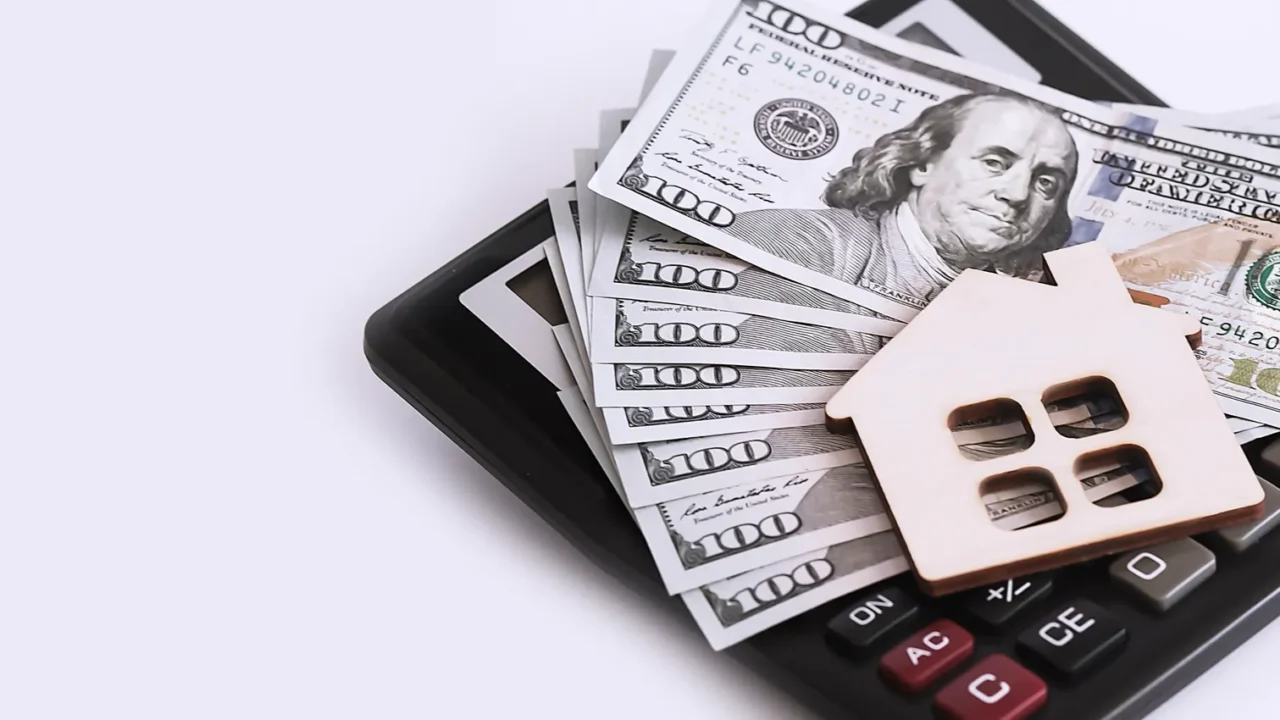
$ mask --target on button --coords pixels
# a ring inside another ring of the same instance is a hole
[[[866,594],[828,623],[828,639],[834,644],[847,652],[856,653],[864,651],[917,615],[919,608],[918,604],[901,589],[891,585],[880,592]]]

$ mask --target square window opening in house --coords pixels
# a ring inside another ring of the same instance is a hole
[[[1042,401],[1052,423],[1059,434],[1069,438],[1081,438],[1116,430],[1128,423],[1129,414],[1115,383],[1104,377],[1094,376],[1056,385],[1043,392]]]
[[[1162,483],[1147,452],[1140,446],[1126,444],[1089,453],[1078,458],[1074,465],[1074,472],[1084,491],[1086,498],[1096,505],[1107,507],[1115,506],[1114,502],[1105,502],[1119,494],[1130,503],[1142,501],[1158,495],[1162,488]]]
[[[1029,467],[985,478],[979,486],[982,501],[991,522],[998,528],[1008,531],[1015,531],[1057,520],[1065,514],[1066,507],[1053,475],[1043,468]]]
[[[1022,407],[1013,399],[1001,398],[964,406],[952,411],[948,419],[948,426],[952,432],[954,442],[962,455],[970,460],[984,460],[1008,455],[1028,449],[1034,443],[1034,435]]]

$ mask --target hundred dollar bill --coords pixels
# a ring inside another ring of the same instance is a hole
[[[1010,454],[1030,447],[1033,439],[1022,419],[998,415],[962,425],[952,431],[952,436],[962,455],[971,459],[986,459]],[[1080,395],[1045,405],[1048,415],[1056,430],[1064,436],[1077,438],[1117,429],[1125,424],[1127,419],[1113,398],[1106,396]]]
[[[1117,253],[1182,230],[1237,216],[1273,221],[1279,218],[1280,153],[1269,148],[1099,105],[949,54],[875,31],[847,18],[792,0],[716,0],[696,34],[678,55],[590,182],[593,190],[643,215],[764,269],[903,321],[912,317],[966,268],[986,269],[1017,277],[1040,279],[1043,253],[1074,242],[1099,241]]]
[[[1086,393],[1075,395],[1045,404],[1046,412],[1055,427],[1081,422],[1104,414],[1121,412],[1121,407],[1114,397],[1103,393]],[[1021,419],[1012,414],[993,414],[993,415],[959,425],[953,432],[957,442],[962,444],[969,441],[966,433],[970,431],[980,431],[973,436],[976,443],[980,434],[981,439],[999,439],[999,436],[992,434],[986,428],[998,428],[1002,430],[1008,430],[1012,428],[1022,428]],[[1017,433],[1012,431],[1009,436]]]
[[[592,361],[607,363],[722,363],[775,368],[836,370],[855,370],[863,366],[889,339],[881,336],[770,318],[690,306],[604,298],[592,298]]]
[[[583,334],[577,315],[573,312],[567,312],[568,322],[568,338],[566,343],[560,343],[560,337],[556,338],[568,363],[575,382],[583,391],[585,398],[592,389],[590,385],[583,385],[583,378],[573,372],[575,363],[584,371],[583,376],[589,379],[591,375],[584,370],[589,364],[583,339]],[[545,247],[547,259],[555,282],[557,291],[565,308],[572,307],[568,276],[557,242],[550,242]],[[553,336],[556,336],[557,328],[564,331],[564,325],[552,327]]]
[[[636,522],[642,530],[669,594],[676,594],[806,552],[892,529],[875,487],[864,466],[848,465],[841,467],[762,480],[641,508],[635,511]]]
[[[588,187],[590,177],[596,170],[599,162],[612,147],[634,114],[634,109],[604,110],[599,119],[599,147],[595,149],[575,151],[574,161],[575,171],[575,192],[581,211],[580,227],[583,286],[587,286],[595,265],[599,243],[601,218],[611,212],[616,212],[617,205],[609,200],[601,198]],[[658,50],[651,53],[649,65],[642,85],[641,102],[646,97],[674,55],[671,51]],[[592,320],[588,316],[588,326]]]
[[[612,442],[605,425],[601,409],[595,406],[589,384],[583,384],[587,374],[578,349],[574,344],[573,335],[562,325],[552,327],[552,332],[564,355],[571,373],[579,385],[560,394],[560,398],[575,425],[593,453],[610,483],[614,488],[630,513],[630,504],[626,496],[619,472],[611,451]]]
[[[623,504],[629,508],[617,469],[609,449],[612,444],[601,409],[595,403],[580,332],[575,315],[567,312],[569,323],[552,326],[552,333],[565,359],[576,386],[560,394],[561,401],[598,461],[607,478],[623,500]],[[561,300],[566,304],[570,303],[569,280],[555,243],[546,243],[546,253]]]
[[[1033,439],[1018,422],[1015,427],[1003,426],[999,429],[1009,430],[1009,435],[996,439],[956,441],[962,454],[971,459],[986,459],[1010,454],[1015,451],[1030,448]],[[1082,420],[1055,425],[1058,432],[1064,436],[1078,438],[1118,429],[1126,423],[1126,418],[1121,413],[1103,413]],[[984,433],[970,432],[965,433],[965,437],[981,437]]]
[[[592,363],[594,398],[598,406],[605,407],[759,404],[826,403],[852,376],[854,371],[801,370],[723,365],[679,364],[610,364]]]
[[[1127,111],[1163,122],[1180,124],[1196,129],[1273,148],[1280,147],[1280,124],[1272,120],[1261,121],[1228,115],[1199,113],[1171,108],[1129,104],[1115,104],[1111,107]]]
[[[1227,422],[1233,433],[1240,433],[1240,432],[1253,429],[1262,425],[1262,423],[1241,418],[1228,417]]]
[[[630,513],[618,473],[608,449],[594,420],[590,409],[579,388],[573,387],[557,392],[558,398],[604,472],[610,483],[623,501],[624,508]]]
[[[832,434],[822,425],[815,425],[632,445],[614,446],[612,450],[627,498],[633,509],[764,479],[831,468],[864,461],[859,446],[851,436]]]
[[[1200,344],[1194,352],[1225,414],[1280,427],[1280,225],[1269,221],[1235,217],[1176,232],[1154,241],[1139,243],[1112,255],[1121,276],[1129,287],[1167,298],[1166,310],[1183,312],[1199,319],[1202,327]],[[1280,209],[1280,196],[1259,196],[1259,202],[1274,202]]]
[[[587,273],[584,279],[585,286],[589,287],[596,267],[604,228],[607,224],[615,223],[618,215],[627,212],[624,208],[608,198],[597,196],[597,214],[595,227],[592,235],[584,235],[584,244],[591,245],[590,261],[585,267]],[[635,108],[607,110],[601,114],[599,126],[599,138],[600,146],[597,151],[597,166],[605,158],[628,125],[635,113]]]
[[[1127,423],[1127,417],[1118,402],[1111,396],[1085,394],[1045,404],[1051,422],[1063,436],[1075,438],[1084,437],[1118,429]],[[974,459],[994,457],[1030,447],[1032,438],[1027,433],[1028,428],[1022,420],[1000,414],[961,425],[953,430],[953,438],[963,454]],[[1261,423],[1228,416],[1225,421],[1234,434],[1258,427]]]
[[[610,437],[617,444],[630,444],[706,436],[710,435],[822,424],[826,419],[824,403],[764,405],[644,406],[602,408]],[[999,452],[994,448],[1004,442],[1008,448],[1028,447],[1027,427],[1019,420],[1001,416],[996,416],[965,424],[953,431],[953,438],[963,453],[980,458],[1009,452]],[[1118,407],[1111,398],[1082,396],[1048,404],[1046,409],[1053,424],[1078,437],[1089,431],[1099,432],[1118,427],[1120,417],[1113,415]],[[1230,419],[1233,428],[1244,429],[1255,427],[1257,423]]]
[[[1280,432],[1280,428],[1273,427],[1265,425],[1261,425],[1247,430],[1236,432],[1235,436],[1239,444],[1243,445],[1258,439],[1270,436]]]
[[[1004,530],[1016,530],[1046,519],[1060,515],[1063,511],[1060,499],[1055,489],[1040,483],[1029,482],[982,495],[982,500],[993,523]],[[1081,480],[1086,498],[1093,503],[1153,479],[1148,468],[1127,466],[1117,463],[1107,468],[1100,468],[1093,474]]]
[[[575,191],[571,188],[555,188],[547,191],[547,199],[552,219],[558,253],[558,260],[565,270],[569,300],[566,308],[577,330],[576,340],[581,343],[585,353],[588,348],[588,307],[582,280],[582,261],[578,207]]]
[[[826,602],[869,586],[907,570],[908,564],[893,532],[882,532],[797,556],[683,593],[682,598],[713,649],[721,650]]]
[[[759,430],[819,424],[825,422],[825,404],[816,402],[778,405],[724,405],[607,407],[603,411],[609,434],[615,444],[629,444]],[[1112,399],[1085,397],[1064,400],[1046,406],[1053,424],[1083,431],[1091,427],[1100,430],[1113,421],[1099,417],[1117,410]],[[952,433],[963,453],[965,447],[1010,440],[1026,434],[1026,427],[1021,421],[999,416],[965,424]],[[1255,427],[1258,423],[1232,418],[1227,420],[1235,432]]]
[[[761,405],[725,405],[610,407],[602,409],[609,435],[616,444],[631,444],[778,428],[820,424],[826,421],[824,403],[804,403]]]
[[[589,281],[594,263],[594,241],[597,225],[597,208],[600,197],[588,188],[589,180],[598,167],[598,148],[574,149],[573,162],[575,179],[574,196],[576,200],[577,227],[579,238],[588,240],[579,245],[592,244],[590,253],[584,246],[579,251],[582,258],[581,269],[584,291]],[[590,322],[589,311],[587,321]]]
[[[1056,490],[1042,483],[1031,481],[983,495],[990,519],[1005,530],[1015,530],[1061,514],[1062,507]],[[1083,395],[1047,405],[1050,418],[1058,432],[1068,437],[1083,437],[1117,429],[1125,424],[1126,418],[1112,397]],[[981,459],[1006,455],[1031,446],[1031,438],[1022,422],[1018,421],[975,423],[952,432],[962,454],[972,459]],[[1116,464],[1099,468],[1092,476],[1081,480],[1087,498],[1095,502],[1151,479],[1150,472],[1144,468],[1133,469]]]
[[[849,301],[761,269],[615,203],[612,210],[602,219],[599,257],[588,287],[588,295],[691,305],[888,336],[895,335],[903,323]]]

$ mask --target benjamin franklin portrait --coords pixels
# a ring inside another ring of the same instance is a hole
[[[850,165],[832,177],[822,196],[825,209],[768,209],[741,213],[725,231],[774,255],[856,286],[923,306],[968,267],[1026,278],[1037,278],[1042,266],[1041,254],[1062,247],[1072,231],[1066,203],[1076,176],[1077,149],[1066,127],[1053,109],[1021,96],[968,93],[930,107],[906,126],[888,133],[854,155]]]

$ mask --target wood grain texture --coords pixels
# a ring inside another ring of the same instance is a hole
[[[1250,520],[1262,512],[1263,491],[1234,437],[1189,345],[1199,341],[1199,326],[1194,317],[1159,309],[1159,298],[1135,297],[1125,288],[1104,248],[1092,242],[1045,255],[1055,287],[976,271],[966,271],[827,402],[827,428],[833,432],[856,432],[921,589],[930,594],[948,593]],[[1053,521],[1013,531],[999,530],[988,518],[979,492],[986,478],[1029,469],[1051,474],[1066,512]],[[1035,440],[1028,449],[977,461],[960,455],[947,423],[956,409],[998,399],[1016,401],[1025,415]],[[1131,445],[1145,450],[1163,487],[1156,497],[1118,507],[1096,507],[1083,495],[1079,458]],[[1053,393],[1089,378],[1105,378],[1114,384],[1130,417],[1122,428],[1086,437],[1064,437],[1055,431],[1044,405]]]

